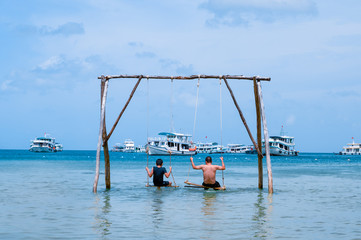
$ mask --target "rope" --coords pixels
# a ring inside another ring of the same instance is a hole
[[[188,182],[191,168],[192,164],[190,163],[188,174],[186,182]]]
[[[174,131],[173,120],[173,113],[172,109],[173,101],[173,77],[171,77],[171,87],[170,102],[170,132],[173,132]]]
[[[192,139],[194,138],[195,134],[196,123],[197,111],[198,105],[199,93],[200,79],[200,75],[198,75],[197,91],[196,98],[195,110],[194,119],[193,132]],[[190,164],[187,178],[187,182],[188,182],[190,173],[191,167],[192,166],[190,162]]]
[[[221,75],[219,79],[220,89],[220,129],[221,145],[221,157],[223,157],[223,131],[222,114],[222,83],[221,85],[222,81]],[[222,170],[222,183],[224,187],[224,170]]]
[[[196,99],[195,110],[194,119],[193,132],[192,139],[195,135],[196,121],[197,115],[198,101],[199,97],[199,93],[200,79],[200,75],[198,75],[197,91]]]
[[[177,186],[173,175],[173,170],[172,168],[171,174],[174,184],[174,186]],[[171,151],[170,154],[170,168],[172,166],[171,161]]]
[[[146,149],[147,157],[147,167],[149,170],[148,166],[149,168],[149,78],[147,75],[147,151]],[[147,172],[147,186],[149,186],[149,176]]]

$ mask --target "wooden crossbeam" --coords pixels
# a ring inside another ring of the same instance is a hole
[[[129,78],[135,78],[160,79],[164,79],[185,80],[191,80],[200,78],[205,79],[219,79],[221,78],[241,80],[252,80],[252,82],[255,78],[257,81],[271,81],[271,78],[267,77],[253,76],[252,77],[240,75],[201,75],[181,76],[162,76],[134,75],[112,75],[114,76],[109,75],[105,76],[103,75],[97,78],[100,79],[104,79]]]

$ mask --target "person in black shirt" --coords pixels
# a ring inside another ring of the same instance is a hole
[[[148,167],[146,167],[146,170],[150,178],[151,177],[153,176],[153,182],[154,186],[171,186],[172,184],[172,182],[166,181],[163,180],[163,176],[164,174],[167,178],[169,177],[172,170],[172,167],[169,168],[169,172],[167,174],[167,169],[166,171],[165,167],[162,167],[163,163],[162,159],[157,159],[156,162],[156,166],[152,168],[152,169],[150,172]]]

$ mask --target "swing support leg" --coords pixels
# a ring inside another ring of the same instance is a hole
[[[262,155],[261,149],[260,151],[258,144],[255,141],[248,126],[241,110],[235,98],[232,90],[225,77],[223,75],[223,79],[227,87],[235,105],[236,109],[237,109],[240,116],[250,138],[254,146],[258,153],[258,154]]]
[[[104,138],[103,147],[104,154],[105,170],[105,177],[106,189],[110,189],[111,188],[110,175],[110,161],[108,145],[108,141],[106,138],[106,130],[105,123],[104,121],[103,140]]]
[[[257,85],[258,85],[258,89],[260,104],[262,118],[264,135],[265,143],[265,148],[267,165],[268,181],[268,190],[269,194],[272,194],[273,192],[273,183],[272,172],[270,154],[269,139],[269,135],[267,125],[265,114],[265,109],[264,107],[262,93],[261,84],[258,80]]]
[[[257,143],[260,149],[262,149],[262,136],[261,117],[261,113],[259,96],[258,91],[258,87],[256,79],[256,77],[253,78],[254,87],[255,103],[256,107],[257,123]],[[258,187],[259,189],[263,189],[263,165],[262,161],[263,159],[263,155],[259,154],[258,155]]]
[[[102,138],[103,130],[105,119],[105,107],[107,92],[108,84],[108,80],[103,76],[102,75],[101,88],[101,116],[99,134],[98,143],[97,147],[96,160],[96,172],[94,180],[93,188],[93,192],[96,193],[97,191],[97,187],[99,178],[100,158],[100,154],[102,142]]]

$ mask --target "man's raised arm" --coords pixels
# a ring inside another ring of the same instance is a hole
[[[169,172],[168,172],[164,174],[168,179],[170,175],[172,170],[172,169],[171,165],[169,168],[170,168]]]
[[[192,166],[193,169],[201,169],[201,166],[196,166],[193,161],[193,157],[190,157],[190,159]]]
[[[222,166],[218,166],[217,170],[225,170],[226,169],[225,166],[224,162],[223,157],[220,157],[222,164]]]
[[[145,168],[149,177],[152,177],[153,173],[153,167],[151,171],[150,172],[148,167],[147,167]]]

